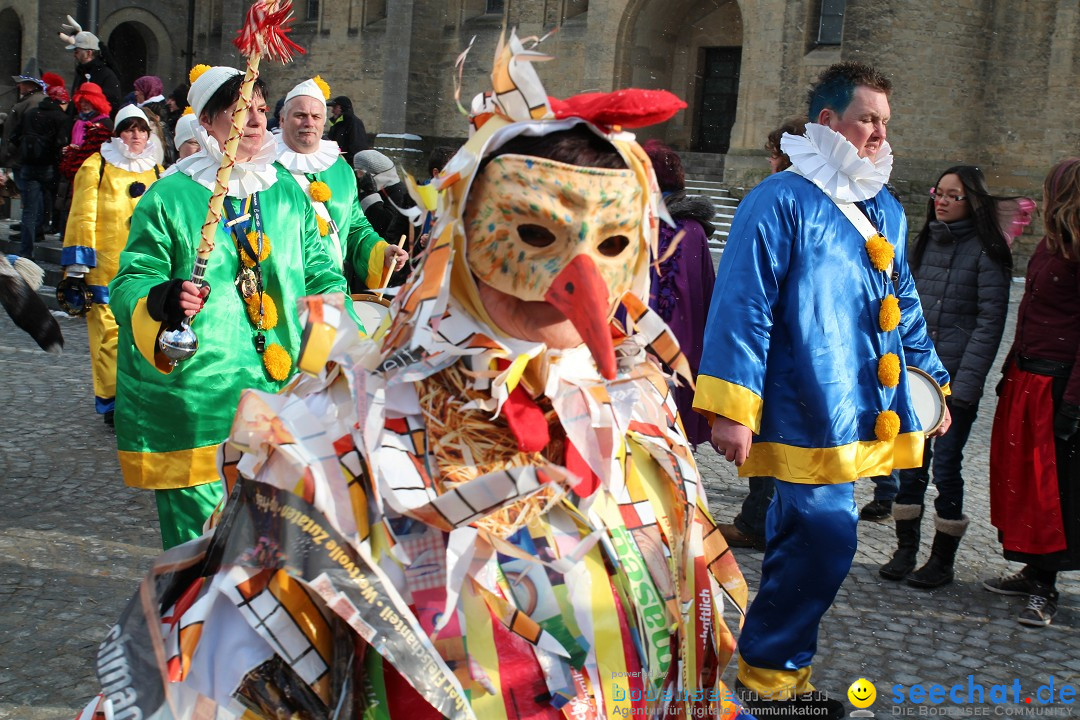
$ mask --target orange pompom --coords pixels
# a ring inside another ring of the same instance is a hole
[[[886,238],[878,233],[866,241],[865,247],[872,264],[874,268],[880,271],[887,271],[896,254],[893,247]]]
[[[331,189],[326,183],[319,181],[314,181],[310,183],[309,189],[309,193],[313,200],[317,202],[327,202],[331,197]]]
[[[258,294],[244,300],[246,305],[249,321],[255,326],[265,330],[273,329],[278,323],[278,313],[275,302],[269,294],[264,293],[261,295],[262,301],[262,308],[261,327],[260,324],[260,295]]]
[[[263,233],[262,238],[262,246],[259,255],[259,262],[265,262],[271,251],[271,243],[269,237]],[[254,231],[247,232],[247,239],[249,244],[252,249],[259,249],[259,241],[258,234]],[[246,251],[240,250],[239,254],[244,265],[248,267],[255,267],[255,261],[250,257]]]
[[[191,68],[189,75],[189,84],[194,84],[195,82],[202,74],[211,69],[211,66],[204,64],[198,64]]]
[[[266,347],[263,356],[263,360],[264,366],[269,376],[276,381],[282,381],[288,378],[292,367],[292,360],[285,348],[278,343],[272,343]]]
[[[315,75],[312,79],[314,83],[318,86],[324,97],[324,99],[329,100],[331,95],[331,91],[327,82],[322,79],[320,75]]]
[[[894,296],[890,294],[885,297],[881,302],[879,313],[879,325],[882,331],[889,332],[897,328],[901,318],[901,313],[898,299]]]
[[[186,106],[182,114],[183,115],[193,115],[194,111],[192,107],[189,105],[187,106]]]
[[[897,386],[900,374],[900,362],[898,356],[893,353],[887,353],[879,359],[877,374],[879,381],[886,387],[892,388]]]
[[[886,410],[879,413],[876,419],[875,426],[875,435],[879,441],[889,441],[895,439],[899,433],[900,425],[900,420],[898,414],[891,410]]]
[[[322,217],[317,216],[317,225],[320,236],[324,237],[328,235],[330,230],[329,225]]]

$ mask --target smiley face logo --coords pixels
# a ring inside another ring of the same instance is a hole
[[[851,704],[857,708],[864,709],[873,704],[876,698],[876,689],[874,685],[864,678],[860,678],[851,685],[848,690],[848,697]]]

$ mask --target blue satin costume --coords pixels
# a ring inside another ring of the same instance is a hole
[[[780,481],[766,521],[767,542],[760,589],[748,612],[739,642],[741,683],[762,695],[780,699],[812,690],[809,680],[820,619],[832,602],[851,565],[857,542],[857,513],[852,490],[856,478],[887,474],[894,468],[921,467],[924,436],[910,401],[905,372],[893,388],[879,379],[879,361],[887,352],[897,354],[900,368],[911,364],[929,373],[946,391],[949,378],[930,342],[906,256],[907,221],[900,203],[885,189],[858,205],[894,248],[893,279],[873,266],[863,237],[822,190],[795,172],[780,172],[760,183],[739,205],[718,271],[707,327],[694,407],[708,415],[723,415],[752,429],[755,441],[740,476],[774,476]],[[901,424],[895,437],[880,439],[875,429],[880,412],[894,410]],[[889,331],[880,311],[885,296],[895,295],[900,311],[898,325]]]

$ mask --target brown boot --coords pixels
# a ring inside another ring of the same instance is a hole
[[[750,548],[758,550],[765,550],[765,538],[761,536],[753,535],[745,533],[733,524],[719,524],[718,528],[730,547],[737,548]]]

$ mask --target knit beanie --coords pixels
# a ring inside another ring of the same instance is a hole
[[[357,153],[353,159],[354,168],[359,171],[371,174],[379,190],[401,181],[396,172],[394,163],[390,158],[376,150],[368,149]]]
[[[200,116],[207,103],[217,90],[229,80],[235,76],[244,74],[239,70],[224,66],[216,66],[205,70],[193,81],[188,93],[188,103],[192,108],[196,117]]]

